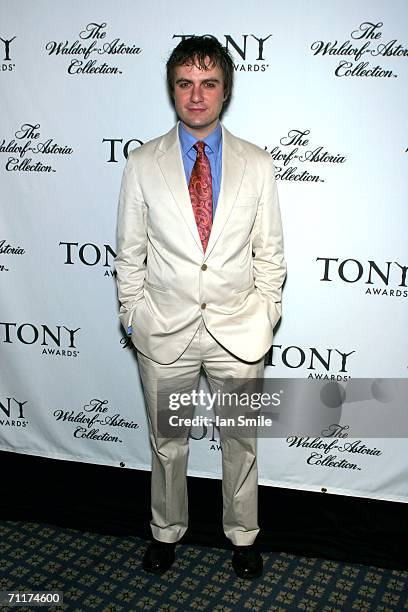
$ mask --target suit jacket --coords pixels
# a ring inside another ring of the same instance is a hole
[[[214,338],[236,357],[249,362],[259,360],[272,345],[273,329],[281,315],[281,290],[285,275],[281,221],[273,163],[269,154],[252,144],[235,137],[223,127],[222,176],[219,198],[207,249],[204,255],[197,228],[186,181],[176,125],[170,132],[130,152],[123,175],[119,205],[116,267],[121,321],[125,329],[132,325],[132,340],[137,350],[158,363],[169,364],[178,359],[188,345],[202,320]]]

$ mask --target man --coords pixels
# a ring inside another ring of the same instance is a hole
[[[118,217],[118,239],[116,264],[121,321],[138,351],[138,363],[146,401],[152,451],[152,542],[146,552],[143,563],[144,570],[160,573],[169,569],[175,558],[175,544],[185,533],[188,521],[186,479],[188,435],[166,436],[158,424],[158,388],[191,391],[197,387],[201,368],[205,371],[211,390],[219,389],[226,379],[258,379],[263,377],[264,355],[272,343],[273,329],[281,314],[281,290],[285,275],[280,215],[273,166],[270,156],[256,146],[232,136],[219,122],[220,114],[232,95],[233,63],[227,50],[214,38],[194,36],[183,41],[174,49],[167,63],[167,80],[179,122],[170,132],[145,144],[130,153],[123,176]],[[262,574],[262,558],[252,545],[259,530],[257,523],[257,484],[256,437],[230,437],[220,428],[223,472],[223,530],[234,546],[232,565],[238,577],[253,578]]]

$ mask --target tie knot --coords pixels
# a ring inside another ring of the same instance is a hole
[[[205,144],[203,141],[199,141],[195,143],[194,147],[199,154],[204,152]]]

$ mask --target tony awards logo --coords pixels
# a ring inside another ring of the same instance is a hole
[[[351,258],[343,259],[330,257],[316,257],[320,270],[320,281],[328,283],[332,282],[339,283],[350,286],[354,285],[363,286],[365,295],[393,297],[401,298],[408,297],[408,277],[407,279],[408,266],[396,261],[377,262],[373,260],[361,261]]]
[[[115,250],[108,244],[98,245],[93,243],[63,242],[58,243],[64,250],[64,265],[70,265],[81,264],[86,267],[96,267],[99,271],[101,267],[103,276],[110,277],[115,276],[115,271],[113,267],[113,261],[116,256]]]
[[[15,65],[12,61],[11,48],[11,44],[16,38],[16,36],[8,39],[0,37],[0,53],[2,53],[3,57],[0,56],[0,62],[1,60],[0,68],[1,72],[13,71],[15,69]]]
[[[18,345],[26,347],[34,345],[40,349],[42,355],[57,357],[71,357],[75,358],[79,355],[77,335],[81,328],[73,329],[64,325],[35,324],[27,322],[22,323],[14,322],[0,322],[0,342],[9,345]]]
[[[224,35],[224,40],[220,40],[219,38],[209,34],[202,34],[205,36],[216,38],[230,51],[234,60],[234,70],[237,72],[264,72],[271,66],[267,63],[268,55],[266,47],[266,43],[271,41],[272,34],[257,35],[251,34],[241,34],[240,36],[227,34]],[[191,37],[194,34],[174,34],[172,39],[179,39],[183,40]]]
[[[129,150],[130,145],[132,145],[131,149],[135,148],[144,144],[140,139],[134,138],[129,139],[124,142],[124,138],[103,138],[101,143],[109,143],[109,156],[107,160],[108,163],[118,163],[118,158],[122,160],[122,156],[126,159],[128,158]]]
[[[25,415],[25,411],[27,407],[28,400],[22,401],[14,397],[2,397],[0,400],[0,426],[7,427],[19,427],[23,428],[27,426],[28,422]]]
[[[300,373],[306,370],[307,374],[307,378],[319,380],[342,381],[346,381],[351,377],[349,373],[350,363],[350,356],[357,352],[353,350],[347,352],[341,349],[337,348],[305,347],[294,345],[286,346],[273,344],[265,358],[265,365],[275,367],[284,368],[287,372],[296,370]]]

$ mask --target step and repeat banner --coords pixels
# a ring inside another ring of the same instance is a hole
[[[408,446],[404,415],[404,384],[408,366],[406,318],[408,300],[407,195],[408,134],[406,105],[408,77],[407,2],[295,0],[288,4],[271,0],[240,4],[210,0],[199,10],[186,0],[64,2],[0,0],[0,169],[1,191],[0,230],[0,449],[8,451],[129,468],[150,469],[150,449],[136,354],[119,324],[114,268],[117,203],[122,174],[128,151],[169,130],[176,120],[165,86],[165,62],[172,48],[186,35],[205,34],[217,37],[233,54],[236,81],[233,100],[222,121],[231,132],[264,148],[274,159],[282,212],[288,273],[283,299],[283,316],[267,359],[266,377],[292,389],[289,414],[276,419],[276,427],[259,440],[260,482],[264,484],[408,502]],[[217,425],[204,421],[191,429],[189,474],[220,478],[221,455]],[[307,394],[313,380],[324,383],[330,397],[321,403]],[[318,413],[320,431],[306,426]]]

